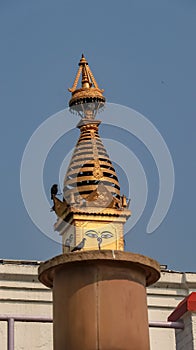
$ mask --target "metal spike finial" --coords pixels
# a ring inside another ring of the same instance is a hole
[[[82,65],[83,66],[88,65],[88,63],[83,53],[82,56],[78,65],[81,66]]]

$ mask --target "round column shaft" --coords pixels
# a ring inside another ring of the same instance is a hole
[[[56,257],[42,264],[39,270],[39,279],[47,286],[53,288],[54,322],[54,350],[95,350],[149,350],[149,339],[147,309],[146,290],[146,286],[151,284],[158,280],[159,276],[159,266],[157,262],[147,257],[136,254],[126,252],[105,250],[106,251],[90,251],[75,253],[64,254]]]

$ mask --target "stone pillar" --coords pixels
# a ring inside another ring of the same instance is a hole
[[[193,292],[181,302],[180,303],[168,318],[168,321],[172,321],[175,322],[181,320],[184,322],[184,329],[182,330],[177,329],[175,330],[176,342],[176,350],[195,350],[196,348],[196,292]]]
[[[146,287],[157,281],[160,277],[159,264],[155,261],[147,257],[127,252],[107,250],[99,251],[95,250],[82,252],[63,254],[41,264],[39,271],[39,278],[42,283],[53,289],[54,331],[54,350],[129,350],[150,350],[147,310]]]

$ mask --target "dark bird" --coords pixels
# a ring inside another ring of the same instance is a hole
[[[55,184],[51,187],[51,199],[53,199],[53,195],[56,196],[58,192],[58,186],[59,185]]]
[[[71,252],[78,251],[79,251],[83,248],[85,244],[86,238],[83,238],[81,242],[75,247],[71,250]]]

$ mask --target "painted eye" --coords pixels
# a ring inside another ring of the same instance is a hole
[[[104,231],[103,233],[102,231],[101,237],[107,239],[113,237],[113,234],[112,233],[108,231]]]
[[[91,230],[90,230],[85,233],[88,237],[94,238],[97,238],[98,236],[96,232],[97,231]]]

